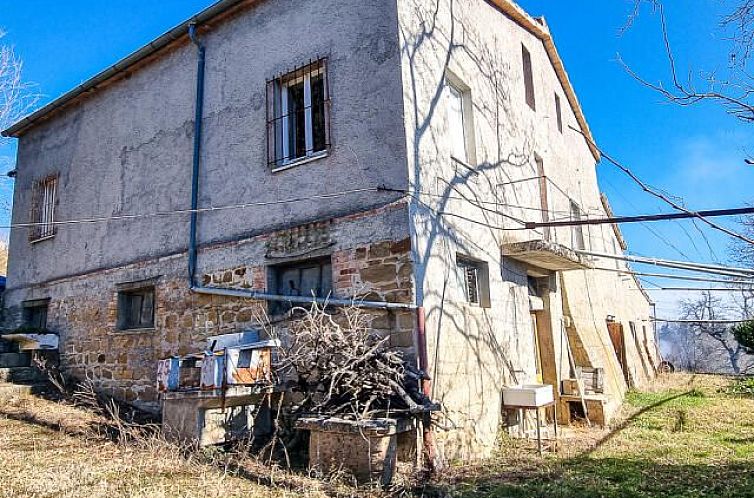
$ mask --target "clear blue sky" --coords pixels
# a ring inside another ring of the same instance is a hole
[[[697,209],[734,207],[752,202],[754,187],[754,168],[743,165],[747,150],[754,154],[752,127],[739,123],[715,106],[681,108],[664,103],[655,93],[640,86],[615,61],[617,52],[637,71],[650,80],[667,79],[668,75],[657,18],[645,12],[627,34],[618,35],[632,6],[629,0],[584,0],[572,3],[559,0],[520,0],[521,5],[533,15],[545,15],[597,141],[603,149],[624,162],[649,183],[684,199],[688,207]],[[83,1],[24,0],[3,2],[0,24],[7,32],[6,42],[12,43],[25,62],[25,78],[36,83],[48,102],[213,2],[209,0],[153,0]],[[727,3],[714,0],[689,0],[669,3],[667,11],[671,37],[681,70],[713,70],[725,64],[727,43],[715,29]],[[622,227],[633,253],[676,259],[726,262],[729,257],[729,239],[703,227],[710,246],[689,221],[652,225],[665,241],[640,224]],[[609,164],[601,164],[598,171],[601,186],[608,195],[617,214],[662,213],[670,209],[647,196]],[[654,293],[660,304],[659,314],[672,311],[674,296]],[[9,195],[6,179],[0,195]]]

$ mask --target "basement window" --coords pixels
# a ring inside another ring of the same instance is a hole
[[[307,297],[328,298],[332,293],[332,267],[331,258],[327,257],[300,262],[289,263],[270,267],[269,274],[270,287],[277,295],[297,297]],[[289,302],[271,302],[271,309],[273,313],[285,312],[294,305]]]
[[[131,287],[127,285],[118,292],[118,330],[127,330],[150,329],[154,328],[155,286],[135,287]]]
[[[49,303],[49,299],[44,299],[40,300],[26,301],[23,304],[23,320],[24,326],[33,328],[39,330],[45,330],[47,327],[47,319]]]
[[[522,44],[522,54],[523,72],[525,92],[526,103],[532,110],[536,110],[535,90],[534,88],[532,64],[531,54],[526,47]]]
[[[55,209],[57,202],[57,196],[58,176],[54,175],[35,182],[33,186],[32,197],[31,224],[33,224],[29,233],[29,241],[35,242],[47,239],[54,236],[56,232],[55,219]]]
[[[463,286],[464,295],[466,302],[486,308],[490,308],[489,269],[487,263],[472,259],[468,257],[459,255],[457,258],[457,266],[459,270],[460,280]]]
[[[326,155],[330,145],[330,100],[326,58],[314,62],[267,82],[267,96],[268,120],[267,124],[268,142],[268,164],[273,169],[278,169]]]

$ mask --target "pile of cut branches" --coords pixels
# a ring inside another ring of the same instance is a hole
[[[293,412],[326,415],[361,420],[401,413],[419,413],[429,406],[429,401],[418,388],[424,374],[408,361],[402,352],[390,347],[389,338],[371,328],[372,318],[354,305],[332,313],[325,307],[315,304],[310,309],[298,308],[293,310],[293,315],[299,317],[290,322],[276,370],[286,377],[289,388],[297,395]]]

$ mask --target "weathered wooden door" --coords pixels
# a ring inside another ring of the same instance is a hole
[[[630,385],[630,381],[626,358],[626,353],[623,330],[622,324],[614,322],[608,322],[607,324],[610,337],[612,343],[619,361],[625,381]]]

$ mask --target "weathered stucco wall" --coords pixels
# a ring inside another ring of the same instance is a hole
[[[502,422],[501,391],[503,386],[535,380],[535,347],[526,276],[549,273],[501,256],[501,244],[542,239],[545,231],[522,230],[522,222],[543,220],[539,175],[545,174],[549,218],[569,218],[572,201],[578,205],[585,216],[604,217],[596,178],[595,159],[582,135],[570,129],[579,126],[541,41],[498,10],[492,3],[481,0],[398,0],[410,182],[413,194],[412,226],[415,236],[418,301],[425,306],[436,396],[444,405],[449,425],[457,428],[440,435],[447,455],[464,458],[490,453]],[[609,392],[619,403],[623,392],[615,355],[610,349],[605,320],[609,313],[627,321],[648,319],[649,307],[645,298],[616,274],[575,271],[549,285],[550,353],[558,380],[569,376],[568,358],[562,341],[564,295],[569,296],[572,313],[578,316],[576,330],[588,347],[590,362],[606,368],[611,379],[617,377]],[[444,83],[446,77],[466,91],[471,109],[465,116],[472,149],[467,165],[452,158]],[[491,307],[484,308],[466,303],[456,259],[459,253],[490,264]],[[610,227],[583,230],[586,248],[614,251],[618,244]],[[531,52],[536,110],[526,104],[521,45]],[[571,228],[550,229],[550,241],[573,247]],[[555,94],[561,100],[563,132],[557,128]]]
[[[262,1],[201,36],[207,48],[206,93],[201,179],[200,208],[300,198],[380,186],[405,188],[406,175],[395,1],[321,0],[314,2]],[[54,172],[61,173],[56,219],[71,220],[189,209],[197,49],[186,41],[176,49],[164,53],[129,76],[103,88],[34,129],[20,139],[13,219],[15,224],[29,222],[32,182]],[[12,288],[88,271],[107,268],[185,250],[188,238],[188,213],[60,227],[56,238],[30,246],[25,228],[11,231],[8,285]],[[266,81],[319,57],[328,57],[332,112],[332,149],[329,157],[273,174],[266,161]],[[199,242],[224,241],[314,219],[378,206],[396,199],[395,193],[363,192],[302,201],[205,213],[199,225]]]

